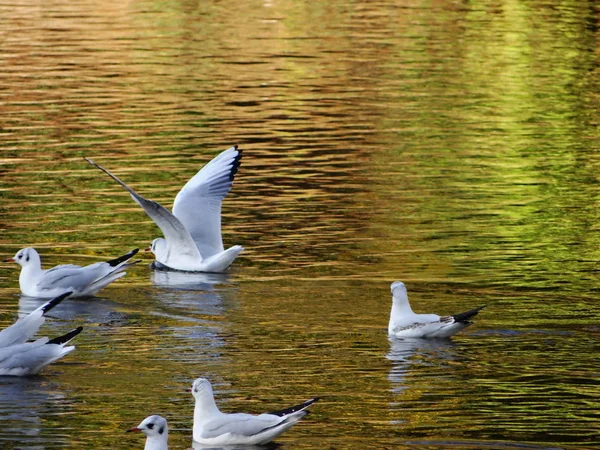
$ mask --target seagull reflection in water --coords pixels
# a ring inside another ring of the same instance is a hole
[[[268,444],[262,445],[236,445],[223,447],[207,446],[201,444],[193,440],[192,448],[196,450],[274,450],[283,446],[281,444],[274,442]]]
[[[158,263],[154,262],[151,265],[151,279],[153,284],[157,287],[176,290],[203,291],[207,291],[214,290],[215,285],[221,284],[225,284],[229,282],[230,274],[226,273],[215,273],[189,272],[177,271],[166,269]]]
[[[408,387],[405,379],[410,373],[411,366],[415,364],[429,365],[428,359],[430,359],[440,366],[446,361],[454,359],[454,353],[455,345],[451,340],[411,338],[405,339],[390,338],[390,350],[386,357],[388,360],[392,361],[393,365],[390,371],[388,378],[393,385],[393,393],[400,393]]]
[[[88,322],[95,322],[102,323],[111,318],[119,304],[109,299],[98,297],[84,299],[70,298],[64,299],[59,308],[54,308],[49,316],[63,320],[70,319],[80,319],[84,318]],[[25,296],[21,296],[19,302],[19,318],[27,315],[47,301],[47,299],[36,298]]]

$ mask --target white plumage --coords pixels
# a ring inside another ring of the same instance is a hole
[[[159,415],[153,415],[146,418],[136,427],[131,428],[126,432],[143,432],[146,436],[146,440],[144,450],[168,450],[168,429],[167,420],[163,417]]]
[[[41,298],[52,298],[70,291],[72,297],[92,296],[109,284],[127,274],[123,271],[135,264],[127,262],[139,251],[136,249],[118,258],[105,262],[99,262],[83,267],[71,264],[59,265],[47,270],[42,269],[40,256],[34,248],[25,248],[18,251],[13,258],[8,258],[5,262],[15,262],[22,266],[19,278],[20,289],[24,295]]]
[[[185,184],[175,198],[172,213],[156,202],[146,199],[138,194],[121,180],[110,172],[86,157],[88,162],[104,172],[126,189],[134,200],[156,224],[162,231],[164,238],[157,238],[152,243],[151,249],[158,263],[167,268],[184,271],[199,272],[225,272],[242,250],[242,246],[237,245],[224,250],[221,233],[221,210],[222,202],[230,190],[242,156],[242,151],[235,146],[222,152],[207,164]]]
[[[65,298],[69,296],[70,291],[42,305],[28,315],[19,319],[15,323],[0,331],[0,375],[21,376],[36,374],[45,367],[74,350],[74,346],[64,347],[67,343],[82,331],[82,326],[54,339],[43,337],[32,342],[28,342],[36,333],[45,320],[45,314],[58,304]]]
[[[448,338],[470,325],[469,319],[475,316],[485,305],[463,313],[447,316],[440,316],[436,314],[415,314],[412,310],[408,300],[407,290],[405,285],[401,281],[397,281],[391,284],[392,300],[392,306],[388,330],[389,337],[399,338]]]
[[[204,445],[222,446],[235,445],[262,445],[269,442],[292,426],[309,413],[305,409],[319,399],[311,399],[301,404],[279,411],[257,415],[242,413],[227,414],[220,411],[215,402],[211,384],[207,379],[197,378],[192,385],[191,391],[195,398],[194,420],[193,427],[193,438],[195,442]]]

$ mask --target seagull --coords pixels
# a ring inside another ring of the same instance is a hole
[[[285,431],[309,413],[305,409],[318,400],[318,398],[311,399],[301,404],[278,411],[256,415],[243,413],[227,414],[220,412],[215,402],[210,382],[204,378],[199,378],[194,381],[190,390],[195,398],[195,404],[193,430],[193,440],[198,443],[204,445],[226,446],[231,445],[261,445],[266,444]]]
[[[128,262],[140,249],[135,249],[121,257],[105,262],[99,262],[83,267],[71,264],[59,265],[47,270],[42,269],[40,256],[34,248],[25,248],[18,251],[13,258],[8,258],[3,262],[15,262],[22,266],[19,279],[20,288],[22,293],[27,296],[41,298],[51,298],[71,291],[71,297],[77,297],[92,296],[109,284],[126,274],[125,270],[138,262]]]
[[[146,436],[146,441],[144,450],[168,450],[168,431],[167,420],[163,417],[159,415],[151,415],[146,418],[136,427],[131,428],[126,432],[143,432]]]
[[[399,280],[391,284],[392,300],[393,301],[388,330],[389,337],[402,338],[448,338],[470,325],[469,319],[475,316],[485,305],[476,308],[472,310],[454,315],[446,316],[441,316],[434,314],[415,314],[412,310],[408,301],[407,290],[405,284]]]
[[[84,329],[79,327],[61,336],[51,339],[44,337],[32,342],[27,342],[39,329],[45,320],[45,314],[57,305],[65,298],[69,296],[72,292],[67,292],[45,303],[28,315],[17,320],[14,324],[0,331],[0,376],[23,376],[36,374],[48,365],[74,350],[75,346],[64,346]]]
[[[117,177],[90,159],[85,158],[89,163],[106,173],[127,190],[133,199],[160,228],[165,237],[152,240],[151,249],[157,262],[169,269],[192,272],[225,272],[243,249],[239,244],[224,250],[221,233],[221,210],[222,202],[230,190],[235,176],[240,165],[242,151],[236,145],[222,152],[207,164],[183,186],[175,198],[172,213],[156,202],[143,198]]]

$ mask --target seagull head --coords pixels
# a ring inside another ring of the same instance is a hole
[[[208,395],[212,397],[213,393],[211,383],[205,378],[197,378],[192,384],[191,389],[188,389],[196,399],[198,399]]]
[[[390,318],[392,322],[400,317],[408,315],[414,314],[409,303],[407,291],[406,287],[404,283],[400,281],[396,281],[391,284],[392,302],[392,310]]]
[[[408,304],[408,296],[406,287],[404,283],[400,281],[394,281],[391,285],[392,300],[394,304],[399,306],[403,304]]]
[[[395,297],[399,297],[403,294],[406,295],[407,291],[406,287],[404,283],[400,281],[396,281],[391,284],[391,292],[394,298]]]
[[[152,241],[151,245],[150,250],[155,256],[157,260],[163,260],[162,256],[167,254],[166,253],[167,249],[166,240],[162,238],[157,238]]]
[[[145,434],[148,438],[155,438],[167,440],[168,436],[168,428],[166,419],[159,415],[153,415],[146,418],[136,427],[131,428],[126,432],[141,432]]]
[[[15,262],[23,267],[35,264],[40,264],[40,259],[39,255],[35,249],[31,248],[25,248],[18,251],[13,258],[9,258],[3,261],[6,262]]]

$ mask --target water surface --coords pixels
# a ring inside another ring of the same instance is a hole
[[[81,159],[91,156],[145,196],[170,207],[179,189],[206,161],[235,143],[245,150],[242,165],[222,212],[225,246],[240,244],[247,247],[226,276],[153,273],[150,256],[93,300],[65,300],[40,331],[51,336],[83,324],[75,352],[32,379],[0,379],[0,446],[8,448],[143,448],[142,437],[122,434],[152,412],[169,418],[171,448],[190,448],[193,402],[184,389],[199,375],[212,380],[222,410],[257,412],[278,409],[317,395],[322,398],[309,417],[277,440],[288,449],[359,448],[437,449],[442,448],[598,448],[598,262],[599,135],[598,9],[592,1],[452,2],[160,1],[109,2],[49,0],[42,4],[20,1],[0,4],[0,168],[1,172],[0,249],[4,259],[26,245],[39,249],[46,267],[65,262],[87,264],[147,246],[160,232],[121,188]],[[452,314],[487,304],[474,325],[450,342],[388,341],[389,284],[397,278],[405,282],[415,311]],[[42,303],[19,296],[17,268],[4,264],[0,271],[0,317],[2,326]]]

